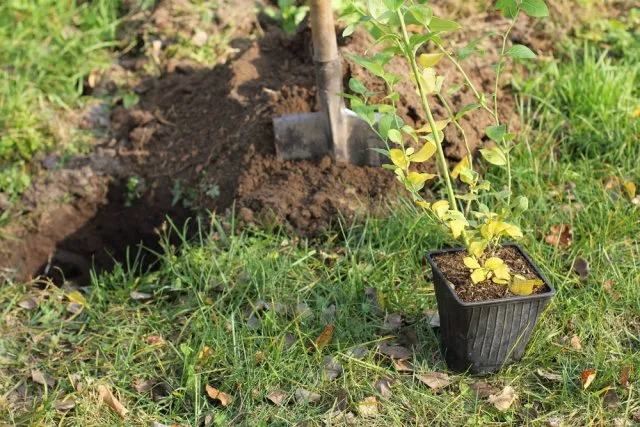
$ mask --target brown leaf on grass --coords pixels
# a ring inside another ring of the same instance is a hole
[[[587,389],[592,383],[594,380],[596,376],[596,371],[593,369],[588,369],[590,370],[586,370],[581,373],[581,378],[583,389]]]
[[[232,396],[217,389],[207,384],[205,388],[208,396],[212,399],[218,401],[223,407],[227,407],[233,400]]]
[[[286,393],[283,391],[278,389],[273,391],[267,395],[267,399],[273,403],[277,405],[281,405],[283,401],[286,397]]]
[[[205,345],[200,351],[198,355],[198,360],[200,364],[206,363],[209,358],[213,355],[213,351],[210,347]]]
[[[319,352],[321,350],[331,341],[333,335],[334,327],[334,326],[330,324],[325,329],[316,339],[315,342],[315,346]]]
[[[84,306],[84,305],[81,304],[76,302],[71,302],[66,307],[69,312],[73,314],[77,314],[81,312],[83,310]]]
[[[545,238],[545,242],[554,246],[564,249],[568,248],[572,244],[573,235],[572,228],[570,224],[558,224],[550,227],[550,232]]]
[[[633,365],[624,365],[621,372],[620,383],[623,387],[628,388],[629,388],[630,384],[629,380],[633,369]]]
[[[438,311],[436,310],[426,309],[424,313],[428,321],[429,326],[432,328],[439,328],[440,326],[440,317]]]
[[[367,354],[368,350],[366,346],[357,346],[346,351],[345,354],[350,357],[360,360],[364,358]]]
[[[604,290],[609,293],[611,292],[613,287],[615,283],[613,280],[609,279],[604,281],[603,286]]]
[[[339,361],[329,356],[325,356],[323,360],[323,370],[324,374],[328,381],[332,381],[342,375],[343,371],[342,366]]]
[[[398,359],[400,360],[393,359],[393,363],[395,368],[398,372],[413,372],[414,370],[412,363],[406,360]]]
[[[46,385],[47,387],[52,388],[55,386],[55,380],[49,375],[40,371],[36,370],[32,370],[31,373],[32,380],[37,383],[42,385]]]
[[[500,390],[497,388],[490,385],[485,382],[481,381],[476,381],[470,385],[471,390],[475,393],[478,398],[487,398],[491,395],[497,394]]]
[[[413,354],[410,350],[404,347],[395,345],[389,345],[386,341],[382,341],[378,347],[378,352],[384,355],[394,359],[399,359],[406,360],[411,358]]]
[[[551,381],[557,381],[562,382],[563,380],[563,376],[558,374],[552,373],[541,369],[537,369],[537,374],[541,377],[547,379]]]
[[[447,374],[438,372],[428,372],[421,375],[417,375],[418,379],[432,389],[437,390],[441,388],[449,386],[453,381]]]
[[[581,342],[578,336],[574,334],[570,340],[570,344],[572,348],[579,351],[582,350]]]
[[[302,388],[298,388],[295,393],[295,398],[297,403],[301,404],[308,403],[315,403],[321,400],[321,396],[318,394]]]
[[[19,302],[18,305],[20,307],[27,310],[32,310],[38,307],[38,303],[34,297],[29,297]]]
[[[153,298],[152,294],[137,291],[134,291],[130,292],[130,298],[134,300],[149,300]]]
[[[58,402],[54,405],[55,409],[59,411],[64,411],[69,410],[75,407],[75,401],[73,397],[70,397]]]
[[[581,280],[585,280],[588,277],[590,269],[589,264],[584,258],[580,257],[579,257],[577,258],[576,258],[572,266],[572,270],[577,274],[578,274]]]
[[[378,402],[376,396],[369,396],[364,399],[360,402],[358,404],[357,408],[359,415],[363,417],[367,417],[374,416],[378,414]]]
[[[620,400],[618,396],[614,385],[610,384],[605,390],[604,394],[603,403],[608,406],[610,407],[614,407],[619,405],[620,404]]]
[[[376,391],[386,398],[390,397],[392,394],[391,388],[392,384],[392,380],[388,378],[380,378],[374,383],[374,387]]]
[[[122,404],[119,400],[115,398],[111,391],[107,386],[103,385],[98,385],[98,393],[102,402],[106,403],[108,405],[118,414],[123,418],[127,417],[128,410]]]
[[[164,345],[165,342],[162,336],[155,335],[152,335],[144,337],[143,341],[150,345]]]
[[[403,323],[403,319],[401,313],[394,313],[386,316],[381,330],[384,334],[389,333],[399,329]]]
[[[488,401],[494,405],[500,412],[504,412],[508,410],[518,397],[514,390],[511,386],[507,386],[497,395],[489,395]]]
[[[139,393],[146,393],[150,391],[153,387],[155,383],[151,380],[147,380],[137,379],[133,382],[132,386],[135,391]]]

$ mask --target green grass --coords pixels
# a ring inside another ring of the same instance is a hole
[[[41,291],[33,284],[10,284],[0,287],[0,418],[10,424],[41,425],[149,425],[153,422],[196,426],[209,415],[216,425],[320,425],[335,408],[338,395],[345,393],[350,412],[367,396],[378,396],[378,414],[366,419],[356,414],[357,425],[544,425],[555,420],[560,425],[608,425],[640,418],[639,374],[640,364],[640,212],[619,187],[607,187],[612,178],[640,183],[638,120],[630,115],[637,94],[638,58],[609,59],[591,48],[566,51],[562,61],[539,67],[532,79],[519,85],[523,95],[519,110],[526,130],[512,157],[517,194],[527,195],[531,204],[523,219],[524,246],[558,292],[539,322],[523,360],[481,380],[499,388],[510,385],[520,397],[506,413],[500,413],[485,399],[477,399],[468,387],[479,378],[451,373],[454,383],[437,393],[420,383],[413,373],[398,372],[388,360],[374,353],[384,319],[377,306],[388,313],[401,312],[418,343],[413,360],[416,375],[428,371],[449,372],[439,355],[437,332],[430,328],[423,311],[435,309],[432,280],[423,258],[425,250],[450,245],[441,229],[414,215],[413,207],[400,203],[388,219],[366,218],[358,225],[311,241],[292,239],[275,230],[256,229],[235,230],[232,218],[201,225],[200,237],[177,248],[166,242],[154,273],[142,272],[136,260],[94,280],[84,292],[88,303],[81,313],[71,314],[66,291],[50,286]],[[568,249],[557,249],[543,241],[552,225],[570,224],[574,241]],[[98,400],[97,386],[106,384],[131,412],[125,421]],[[162,397],[135,391],[136,379],[167,383],[173,392]],[[339,360],[345,373],[331,382],[321,373],[325,355]],[[233,396],[234,400],[226,409],[205,396],[207,383]],[[321,395],[318,404],[296,404],[294,394],[301,387]],[[319,351],[311,344],[330,323],[336,327],[331,342]],[[31,370],[42,370],[56,380],[54,388],[46,388],[31,381]],[[383,376],[394,380],[391,397],[379,396],[372,385]],[[590,274],[582,281],[570,268],[578,256],[590,262]],[[583,391],[579,375],[589,368],[597,371],[593,385]],[[619,384],[623,365],[635,367],[628,390]],[[65,397],[75,398],[75,409],[59,412],[53,406]],[[287,394],[281,406],[270,403],[266,396],[277,388]],[[613,407],[602,401],[610,386],[616,390],[619,402]],[[132,301],[130,291],[153,293],[151,302]],[[349,350],[364,344],[369,350],[362,360],[349,356]],[[31,312],[17,305],[31,295],[40,302]],[[539,368],[562,376],[560,381],[546,381],[536,373]],[[568,341],[574,335],[580,338],[582,350],[573,349]],[[163,336],[164,344],[149,345],[148,336]],[[300,303],[310,307],[308,316],[295,311]],[[486,177],[494,183],[502,179],[491,169]],[[376,288],[378,299],[367,297],[367,288]],[[254,307],[266,305],[276,308],[255,312]],[[206,345],[212,355],[199,358]]]
[[[103,68],[109,65],[111,59],[110,48],[116,44],[117,13],[121,2],[103,0],[86,2],[47,0],[7,0],[0,4],[0,123],[0,159],[3,165],[0,169],[0,190],[12,194],[18,194],[26,188],[19,183],[27,172],[28,161],[35,155],[51,149],[60,144],[71,147],[76,139],[82,139],[77,131],[69,126],[70,118],[82,104],[83,79],[95,68]]]

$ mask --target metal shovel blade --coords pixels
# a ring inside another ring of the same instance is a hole
[[[311,159],[318,159],[328,155],[334,157],[336,161],[349,163],[361,166],[380,166],[382,161],[381,155],[370,148],[383,148],[382,142],[368,124],[361,119],[351,110],[343,108],[340,115],[341,124],[340,129],[346,139],[344,152],[337,151],[333,145],[326,113],[322,112],[290,114],[273,119],[276,151],[279,156],[286,160]]]

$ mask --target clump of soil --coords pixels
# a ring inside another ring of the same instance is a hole
[[[470,277],[471,270],[464,265],[463,259],[469,255],[464,251],[435,254],[432,259],[440,269],[446,279],[454,285],[455,292],[462,301],[469,302],[484,301],[507,298],[515,296],[509,290],[507,285],[494,284],[490,279],[474,284]],[[511,275],[519,274],[528,279],[541,279],[530,264],[515,247],[508,246],[498,248],[492,255],[500,258],[509,266]],[[544,283],[534,287],[533,294],[549,292],[548,286]]]

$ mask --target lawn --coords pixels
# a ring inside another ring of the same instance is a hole
[[[45,282],[10,283],[0,288],[0,419],[10,425],[237,425],[256,426],[279,425],[581,425],[628,426],[640,424],[640,202],[631,183],[640,186],[640,74],[640,59],[628,45],[593,36],[559,42],[554,59],[538,62],[514,81],[523,130],[512,156],[515,193],[530,199],[521,224],[525,236],[521,242],[558,293],[541,317],[522,361],[484,377],[449,371],[441,357],[433,315],[436,309],[431,273],[423,258],[426,250],[450,246],[446,231],[418,214],[409,202],[389,203],[387,217],[366,216],[314,239],[297,238],[276,227],[238,227],[234,217],[215,216],[200,222],[196,238],[190,238],[168,220],[159,232],[164,236],[162,253],[132,253],[131,261],[92,279],[92,285],[77,292],[71,284],[61,289]],[[387,337],[410,353],[410,363],[393,362],[378,346]],[[501,412],[488,397],[511,391],[518,397]],[[140,257],[159,257],[152,272],[141,270]],[[596,25],[606,37],[616,34],[604,20]],[[488,181],[502,182],[493,168],[485,171]],[[434,385],[434,372],[447,374]],[[178,236],[182,243],[174,246],[168,236]],[[579,273],[573,264],[589,265]]]

